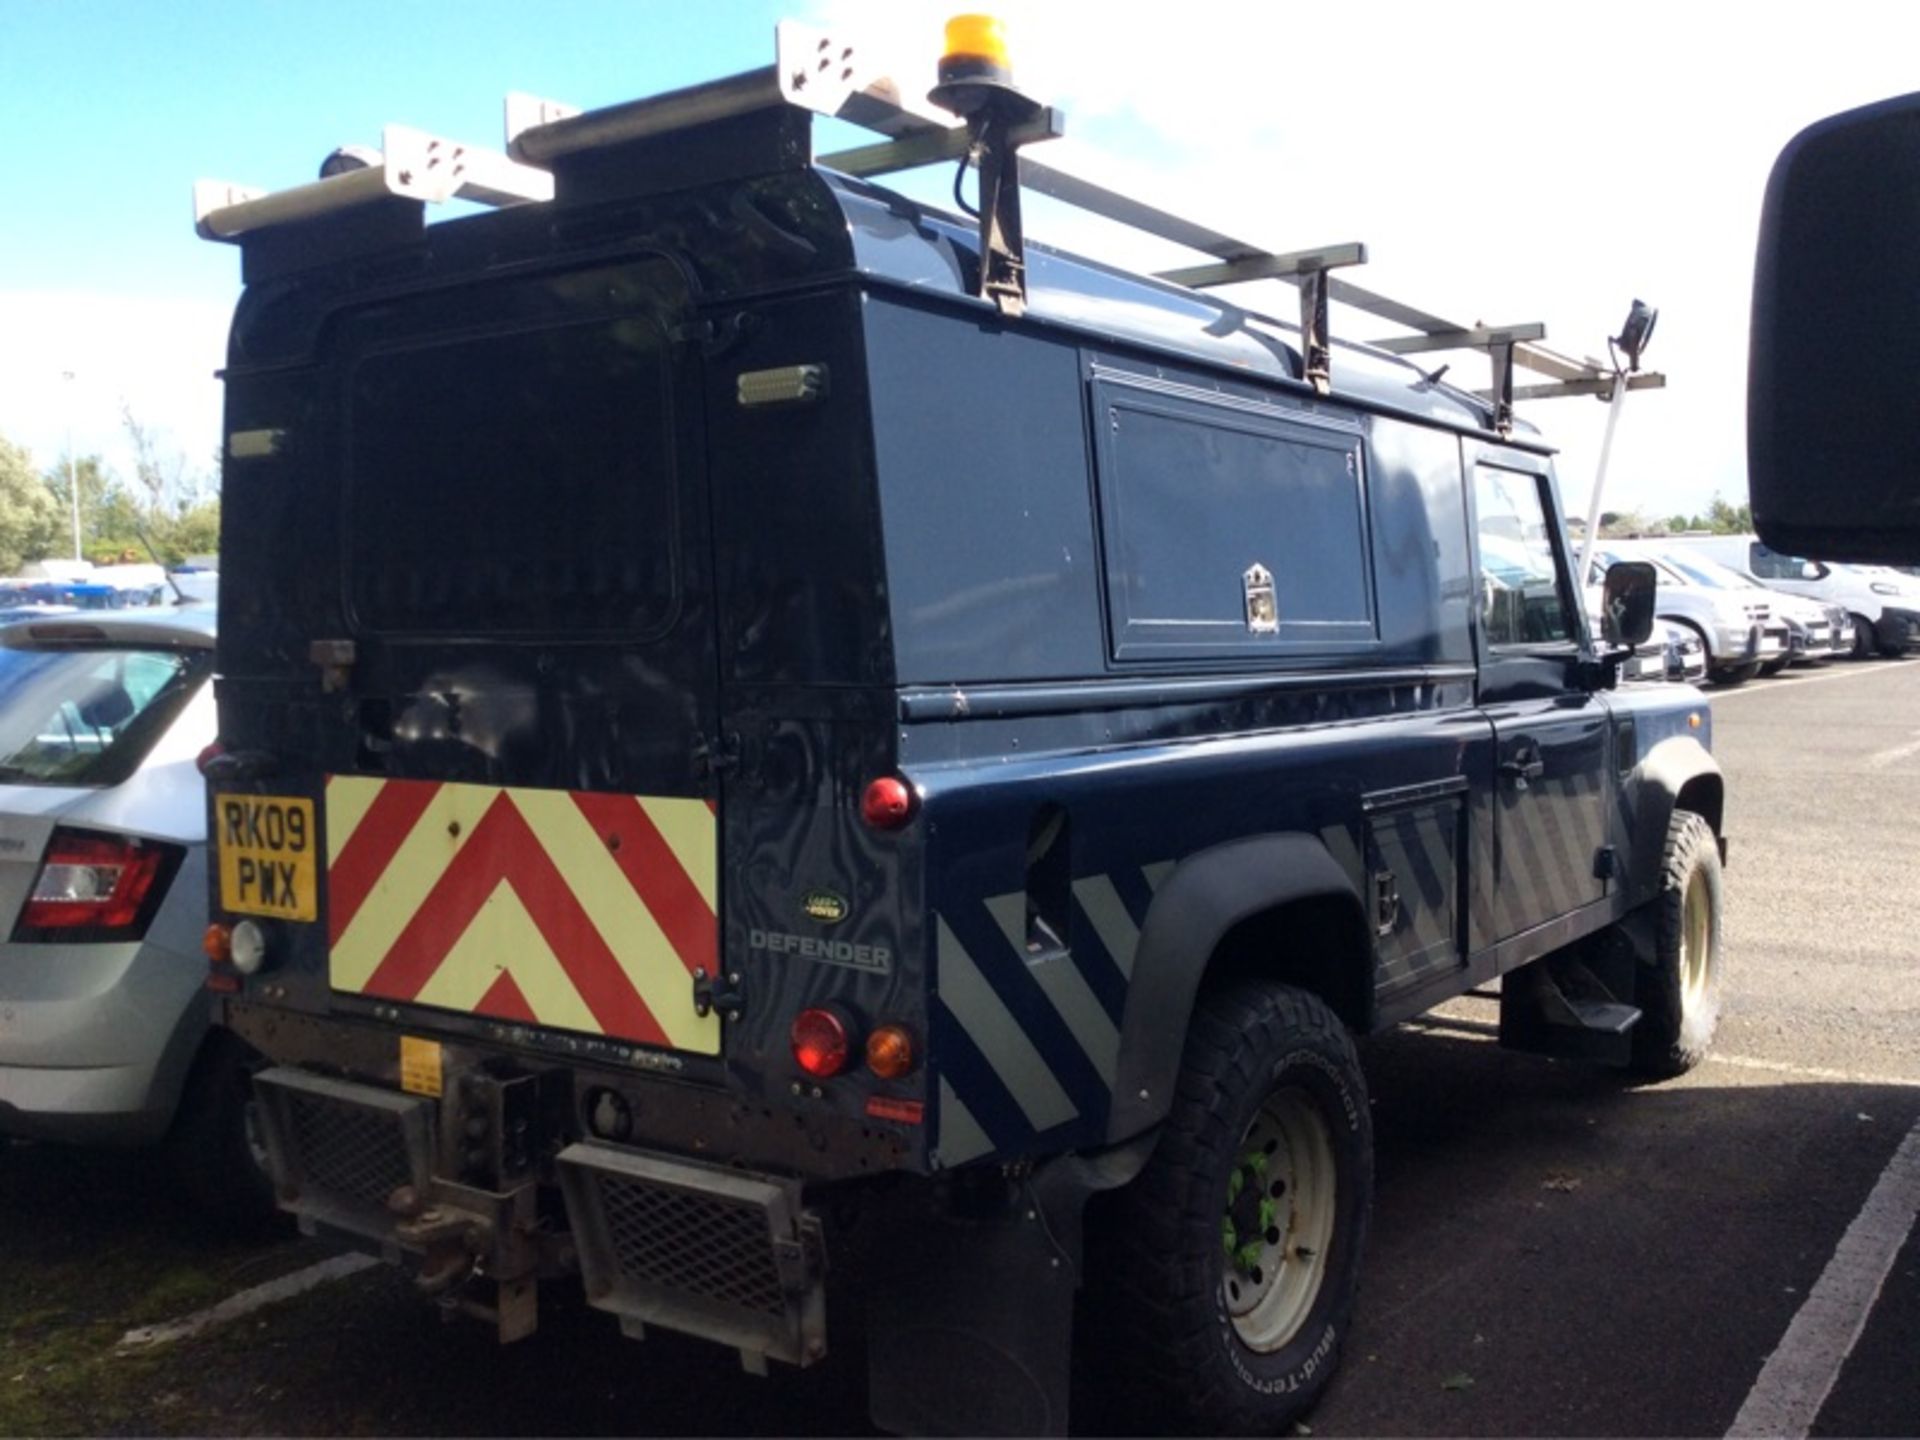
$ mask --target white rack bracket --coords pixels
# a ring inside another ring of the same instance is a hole
[[[196,231],[205,239],[234,242],[251,232],[315,218],[393,197],[437,204],[458,198],[494,206],[552,200],[552,175],[494,152],[472,147],[405,126],[385,126],[380,163],[272,193],[222,182],[200,181],[194,187]]]

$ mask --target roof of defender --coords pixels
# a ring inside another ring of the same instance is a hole
[[[1446,426],[1542,444],[1512,413],[1515,400],[1609,392],[1617,375],[1631,389],[1661,387],[1665,377],[1600,361],[1563,355],[1543,347],[1544,325],[1466,326],[1356,286],[1330,272],[1366,262],[1365,245],[1350,243],[1280,254],[1155,207],[1026,151],[1063,133],[1063,116],[1007,87],[938,86],[924,104],[836,36],[782,21],[773,67],[587,113],[553,102],[508,96],[509,158],[401,127],[388,127],[382,151],[337,150],[315,182],[271,194],[209,181],[195,186],[196,224],[203,237],[241,244],[249,295],[236,316],[232,363],[289,358],[338,305],[475,278],[480,270],[551,264],[575,253],[643,240],[676,252],[700,300],[734,299],[840,273],[1121,343],[1169,352],[1251,378],[1297,385]],[[1145,276],[1022,239],[1018,197],[1024,187],[1212,257],[1212,262]],[[944,161],[979,170],[982,210],[965,219],[912,201],[868,178]],[[1299,290],[1299,323],[1275,319],[1210,292],[1252,280],[1279,280]],[[1494,384],[1476,394],[1401,356],[1443,350],[1487,353]],[[881,143],[814,157],[813,116],[852,120],[886,137]],[[1343,304],[1412,332],[1361,342],[1331,336],[1328,302]],[[425,207],[456,198],[500,209],[428,227]],[[1515,387],[1516,366],[1552,377],[1550,384]],[[259,325],[263,307],[280,323]]]

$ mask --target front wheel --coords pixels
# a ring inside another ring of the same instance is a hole
[[[1641,971],[1636,997],[1643,1016],[1633,1030],[1633,1069],[1643,1074],[1665,1078],[1685,1072],[1703,1060],[1717,1028],[1723,987],[1721,928],[1723,878],[1717,838],[1710,824],[1698,813],[1676,810],[1671,819],[1663,857],[1661,892],[1657,900],[1656,953],[1653,968]]]
[[[1111,1219],[1110,1275],[1089,1278],[1111,1292],[1115,1351],[1107,1356],[1106,1373],[1123,1377],[1153,1428],[1274,1434],[1311,1407],[1329,1381],[1353,1310],[1373,1185],[1372,1132],[1364,1079],[1347,1029],[1319,998],[1291,987],[1241,984],[1204,994],[1195,1009],[1176,1095],[1152,1157],[1140,1177],[1120,1196]]]

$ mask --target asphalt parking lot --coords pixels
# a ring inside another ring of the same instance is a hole
[[[1716,748],[1729,775],[1728,1001],[1714,1058],[1682,1080],[1638,1088],[1598,1072],[1507,1055],[1490,1041],[1493,1006],[1472,999],[1366,1046],[1379,1145],[1379,1196],[1359,1321],[1339,1379],[1309,1423],[1314,1435],[1715,1435],[1782,1432],[1895,1436],[1920,1433],[1920,1248],[1896,1184],[1920,1152],[1920,944],[1907,918],[1906,885],[1920,865],[1920,662],[1876,662],[1798,673],[1714,696]],[[865,1432],[858,1356],[757,1381],[718,1349],[665,1336],[635,1347],[600,1316],[557,1304],[532,1341],[501,1351],[477,1325],[440,1325],[397,1275],[374,1268],[169,1343],[128,1337],[324,1259],[306,1243],[222,1233],[165,1197],[139,1160],[32,1148],[0,1157],[0,1428],[5,1433],[612,1434]],[[1876,1279],[1873,1247],[1896,1256]]]

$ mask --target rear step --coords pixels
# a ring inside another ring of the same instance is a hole
[[[1631,1029],[1643,1018],[1640,1008],[1619,1001],[1587,967],[1576,960],[1558,957],[1528,966],[1505,977],[1501,990],[1499,1040],[1504,1048],[1553,1057],[1623,1065],[1632,1061]]]
[[[819,1220],[802,1207],[799,1182],[582,1141],[565,1148],[556,1160],[589,1303],[618,1316],[624,1333],[640,1339],[649,1323],[736,1347],[746,1368],[763,1373],[767,1357],[805,1366],[825,1356],[824,1248]]]

